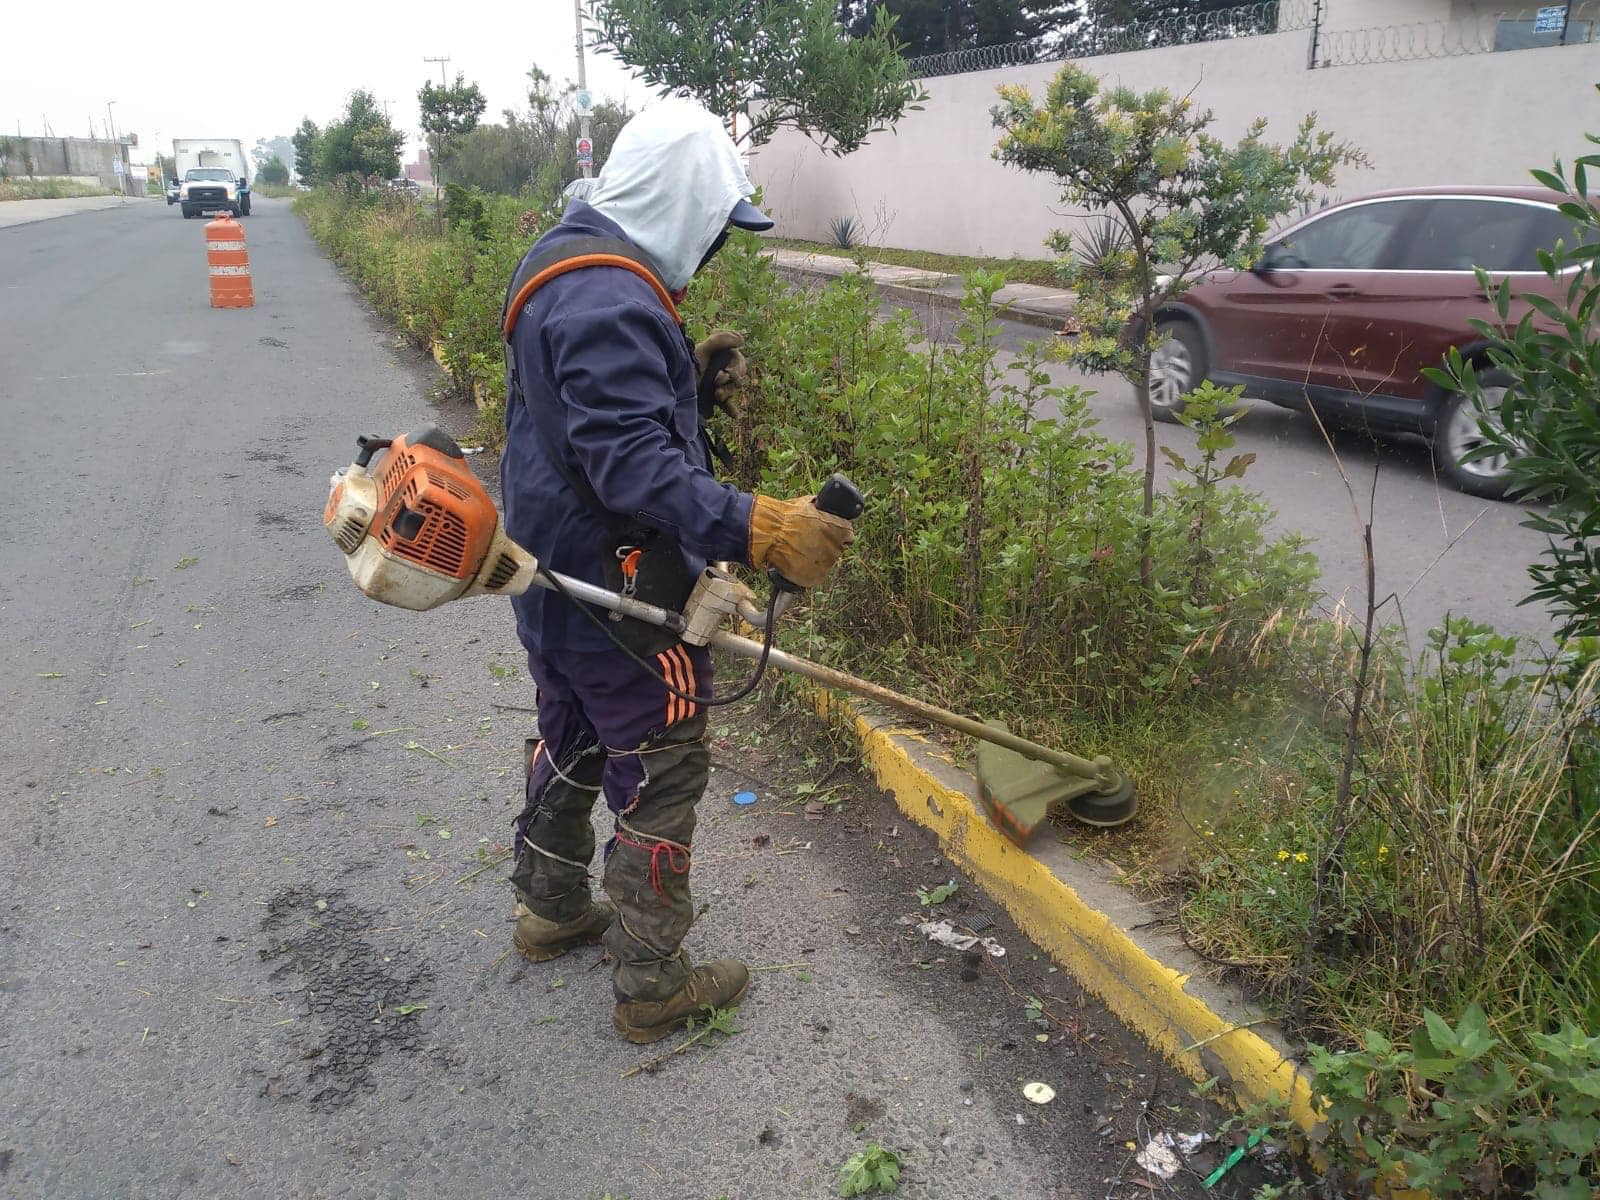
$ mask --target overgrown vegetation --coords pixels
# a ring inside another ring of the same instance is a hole
[[[299,195],[295,206],[324,250],[354,275],[378,311],[391,319],[420,347],[439,341],[448,370],[465,393],[477,387],[497,396],[503,369],[497,321],[507,283],[522,255],[554,217],[548,199],[491,195],[449,184],[442,210],[442,227],[419,201],[390,191],[364,195],[325,189]],[[484,433],[498,433],[498,417],[491,412],[484,422]]]
[[[114,190],[103,186],[83,184],[74,180],[49,177],[0,179],[0,201],[85,197],[115,194]]]
[[[1073,833],[1107,856],[1134,844],[1133,878],[1173,896],[1186,939],[1298,1021],[1297,1032],[1318,1043],[1333,1168],[1358,1195],[1367,1187],[1352,1149],[1432,1183],[1436,1195],[1576,1195],[1593,1180],[1594,1041],[1600,1019],[1600,776],[1596,644],[1577,642],[1545,670],[1526,667],[1529,647],[1461,619],[1432,634],[1422,666],[1390,635],[1369,641],[1361,624],[1308,618],[1316,567],[1297,542],[1267,535],[1268,509],[1237,482],[1251,464],[1234,446],[1233,393],[1202,387],[1184,408],[1195,448],[1174,453],[1175,481],[1144,510],[1143,478],[1128,447],[1100,438],[1079,392],[1054,384],[1037,355],[1014,362],[998,347],[989,304],[1002,276],[973,272],[956,343],[926,346],[907,316],[877,321],[878,297],[859,275],[801,296],[782,287],[753,235],[736,234],[684,305],[694,336],[716,326],[743,329],[753,378],[745,414],[725,428],[740,485],[792,495],[843,469],[869,490],[855,546],[785,640],[795,649],[966,710],[977,710],[1051,744],[1110,753],[1140,783],[1145,819],[1116,835]],[[456,376],[499,390],[497,312],[511,267],[550,217],[547,206],[453,189],[442,234],[411,200],[318,193],[298,202],[319,239],[360,280],[375,304],[419,340],[442,338]],[[1352,682],[1365,656],[1363,709],[1351,719]],[[1141,583],[1141,539],[1148,541],[1149,580]]]
[[[972,274],[956,345],[923,345],[909,315],[875,321],[878,299],[866,278],[855,274],[807,295],[784,289],[753,237],[737,236],[691,290],[688,309],[696,329],[726,326],[744,329],[753,373],[750,405],[729,433],[741,485],[787,495],[813,488],[833,470],[843,470],[871,490],[869,517],[810,620],[829,655],[939,691],[951,704],[993,713],[1051,739],[1082,745],[1131,713],[1225,684],[1272,650],[1271,626],[1309,601],[1315,566],[1294,541],[1273,542],[1263,534],[1268,511],[1253,496],[1193,473],[1160,498],[1147,524],[1127,447],[1099,437],[1077,389],[1052,385],[1037,352],[1012,366],[1000,350],[990,304],[1004,277]],[[1153,589],[1139,586],[1138,532],[1147,528],[1160,565]],[[1197,518],[1204,526],[1211,556],[1197,555],[1193,539]]]

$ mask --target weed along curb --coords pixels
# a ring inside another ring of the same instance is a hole
[[[859,743],[879,785],[892,794],[905,817],[937,833],[942,850],[1011,915],[1020,928],[1157,1051],[1198,1082],[1217,1076],[1243,1101],[1265,1102],[1275,1095],[1287,1102],[1289,1114],[1307,1132],[1316,1124],[1308,1073],[1289,1059],[1286,1044],[1260,1013],[1199,974],[1200,962],[1176,938],[1150,931],[1153,912],[1093,867],[1076,860],[1043,830],[1034,838],[1034,853],[1020,851],[991,825],[976,804],[972,778],[949,764],[937,748],[884,718],[869,715],[836,694],[808,688],[810,703],[821,715],[848,729]]]
[[[444,354],[444,343],[433,339],[429,345],[431,355],[447,376],[459,384],[461,382],[449,365]],[[489,404],[489,397],[481,386],[475,383],[470,385],[471,397],[476,409],[482,411]]]

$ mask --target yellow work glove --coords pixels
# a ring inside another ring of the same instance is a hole
[[[751,513],[749,543],[751,564],[757,568],[771,567],[800,588],[812,588],[821,584],[854,535],[852,522],[817,509],[810,495],[782,501],[756,494]]]
[[[718,374],[714,384],[713,398],[716,405],[735,418],[742,415],[744,405],[741,391],[748,379],[747,361],[739,349],[745,343],[742,334],[726,330],[716,330],[695,345],[693,355],[696,366],[697,380],[702,380],[713,358],[722,350],[733,350],[731,358]]]

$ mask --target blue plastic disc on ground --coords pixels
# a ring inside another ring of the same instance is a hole
[[[753,804],[757,801],[757,795],[751,791],[739,791],[734,794],[733,799],[733,803],[743,806]]]

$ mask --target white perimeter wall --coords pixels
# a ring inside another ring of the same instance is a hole
[[[1215,134],[1235,140],[1257,116],[1267,117],[1273,140],[1287,140],[1304,114],[1316,111],[1321,126],[1364,148],[1373,166],[1342,173],[1331,193],[1346,198],[1382,188],[1439,184],[1529,183],[1527,169],[1592,151],[1583,133],[1600,130],[1600,43],[1385,64],[1308,69],[1311,31],[1297,31],[1079,60],[1109,82],[1195,93],[1197,103],[1216,112]],[[928,104],[854,154],[836,158],[788,129],[751,154],[750,169],[782,236],[826,240],[831,219],[853,216],[866,239],[880,245],[974,255],[1046,257],[1042,243],[1052,229],[1077,226],[1050,179],[1018,173],[990,158],[997,135],[989,117],[1001,83],[1024,83],[1039,97],[1061,64],[1055,63],[926,79]]]

